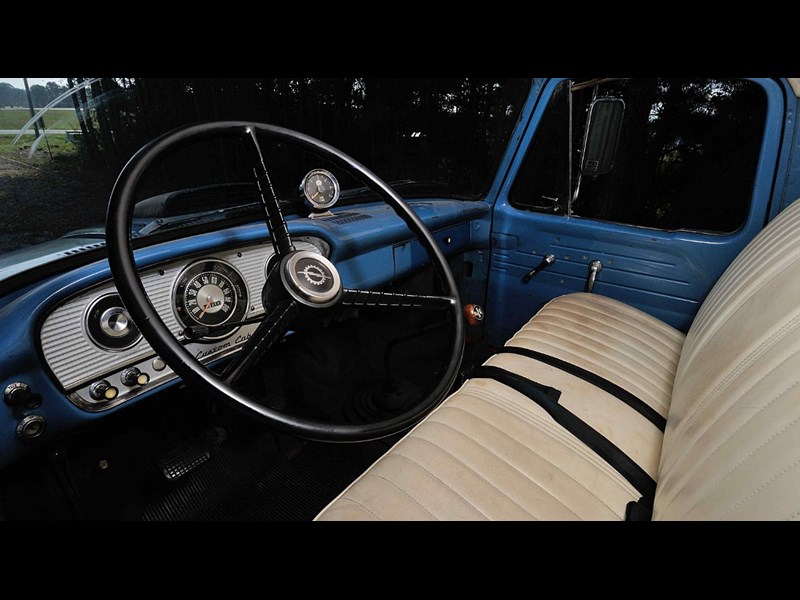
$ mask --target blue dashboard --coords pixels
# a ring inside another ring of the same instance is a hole
[[[101,349],[93,348],[93,353],[70,354],[71,343],[84,336],[83,303],[115,290],[107,260],[103,258],[87,264],[69,268],[0,297],[0,329],[5,333],[0,340],[0,391],[17,382],[29,385],[33,401],[17,406],[3,405],[0,409],[0,468],[37,446],[176,384],[180,380],[162,367],[148,384],[135,393],[122,394],[113,403],[92,405],[85,393],[92,381],[103,378],[116,381],[122,369],[136,365],[144,369],[157,358],[144,340],[137,343],[138,351],[120,355],[105,355]],[[408,275],[427,264],[427,255],[399,217],[384,203],[367,203],[335,209],[331,217],[312,219],[288,215],[289,233],[324,252],[336,264],[346,288],[375,289]],[[136,250],[135,257],[140,273],[168,278],[171,271],[208,257],[252,257],[251,263],[260,265],[271,247],[267,227],[262,223],[251,223],[166,241]],[[433,234],[446,256],[489,247],[491,205],[485,202],[431,199],[408,201]],[[31,415],[39,419],[45,430],[33,441],[24,442],[17,429]],[[260,273],[262,265],[247,272]],[[250,308],[257,314],[260,302]],[[258,287],[257,278],[247,285]],[[209,348],[209,360],[216,355]],[[259,292],[251,288],[251,298]]]

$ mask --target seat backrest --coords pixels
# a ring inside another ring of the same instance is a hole
[[[720,278],[701,307],[687,335],[678,366],[663,444],[654,509],[655,519],[800,519],[800,202],[795,202],[753,239]]]

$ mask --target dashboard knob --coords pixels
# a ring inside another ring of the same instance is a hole
[[[478,325],[482,321],[484,317],[484,312],[481,306],[477,304],[469,304],[464,307],[464,313],[467,323],[472,326]]]
[[[43,433],[46,426],[46,420],[40,415],[28,415],[21,420],[17,425],[16,432],[19,439],[23,441],[29,441],[38,437]]]
[[[129,387],[138,386],[142,386],[148,383],[150,379],[148,374],[141,372],[137,367],[132,367],[123,371],[120,378],[123,384]]]
[[[120,307],[113,307],[104,311],[100,318],[100,326],[102,331],[108,336],[114,338],[124,337],[129,334],[131,327],[131,322],[125,310]]]
[[[21,382],[16,382],[8,385],[4,391],[4,399],[5,403],[12,406],[23,405],[31,398],[31,391],[28,384]]]
[[[119,390],[113,386],[106,380],[101,380],[92,384],[90,388],[90,394],[93,399],[98,400],[112,400],[117,397]]]

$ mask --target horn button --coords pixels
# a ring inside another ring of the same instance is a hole
[[[318,254],[308,251],[299,251],[288,255],[283,259],[280,269],[281,278],[286,289],[293,298],[305,305],[320,308],[328,307],[337,303],[341,297],[343,291],[340,277],[334,265],[326,258]]]

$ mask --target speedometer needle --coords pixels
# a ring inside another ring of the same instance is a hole
[[[212,302],[212,298],[210,296],[203,310],[200,314],[198,318],[198,319],[202,319],[206,312],[210,307]]]

